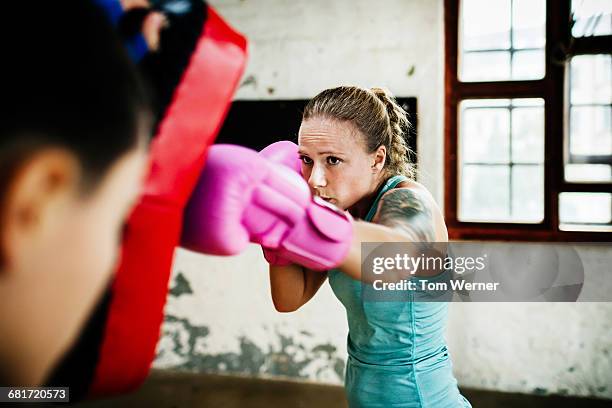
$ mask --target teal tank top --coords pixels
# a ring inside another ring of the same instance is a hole
[[[427,407],[443,408],[471,407],[468,401],[459,393],[444,335],[447,319],[448,304],[444,302],[415,302],[412,293],[408,292],[405,301],[381,302],[362,299],[362,281],[353,279],[339,270],[329,270],[329,283],[334,293],[346,309],[349,331],[347,342],[348,356],[345,377],[345,390],[350,407],[418,408]],[[364,221],[371,221],[375,214],[382,195],[408,178],[402,176],[395,176],[388,179],[378,194]]]

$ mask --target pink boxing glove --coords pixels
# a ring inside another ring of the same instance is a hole
[[[240,253],[250,241],[274,250],[283,258],[315,270],[327,270],[340,264],[347,255],[352,239],[352,221],[348,215],[322,200],[312,196],[306,183],[298,174],[266,159],[253,150],[239,146],[225,145],[214,145],[209,149],[207,163],[187,208],[181,243],[184,248],[208,254],[221,255],[231,255]]]
[[[260,155],[268,159],[273,162],[281,164],[289,168],[294,170],[297,174],[301,175],[301,161],[298,152],[299,146],[290,141],[280,141],[272,144],[260,151]],[[263,254],[265,259],[270,265],[279,266],[291,265],[291,261],[280,256],[278,252],[262,246]]]
[[[301,162],[298,151],[299,151],[299,146],[293,142],[284,140],[282,141],[276,142],[266,147],[259,152],[260,155],[275,163],[281,164],[295,171],[296,173],[301,175]]]

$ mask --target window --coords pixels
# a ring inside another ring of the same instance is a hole
[[[602,0],[445,0],[446,73],[445,154],[445,213],[451,239],[586,240],[612,241],[612,1]]]
[[[545,0],[466,0],[461,2],[462,8],[462,16],[459,42],[461,51],[460,66],[460,80],[465,82],[470,81],[488,81],[538,79],[544,77],[545,15]]]
[[[544,100],[539,98],[527,98],[523,99],[468,99],[461,101],[459,109],[460,124],[459,134],[460,186],[458,218],[463,221],[483,221],[526,222],[533,223],[542,222],[544,215],[543,203],[544,161]]]

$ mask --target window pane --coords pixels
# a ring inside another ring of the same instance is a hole
[[[507,221],[509,217],[509,166],[465,165],[462,170],[461,177],[459,212],[458,218],[462,221],[480,221],[484,222],[499,221]]]
[[[608,224],[611,222],[612,208],[612,194],[606,193],[561,193],[559,197],[559,214],[561,223],[584,224]]]
[[[544,107],[522,107],[512,109],[512,161],[516,163],[543,163],[544,159]]]
[[[591,156],[599,156],[598,161],[603,156],[612,155],[612,128],[611,124],[612,114],[612,57],[608,55],[581,55],[572,58],[570,64],[569,79],[570,83],[569,132],[569,161],[565,166],[565,179],[569,181],[582,182],[605,182],[610,181],[609,166],[589,162],[594,160]]]
[[[462,101],[460,105],[459,162],[461,176],[460,185],[459,220],[464,221],[533,223],[543,220],[544,198],[543,192],[544,178],[543,164],[544,158],[544,101],[540,97],[526,99],[470,100]]]
[[[468,52],[463,54],[462,63],[462,76],[461,80],[466,81],[493,81],[510,79],[510,52],[503,52]]]
[[[570,79],[571,83],[570,92],[570,102],[572,105],[583,104],[608,104],[612,103],[612,55],[580,55],[572,58],[570,66]]]
[[[572,11],[574,23],[571,34],[575,37],[607,35],[612,34],[612,2],[609,0],[572,0]]]
[[[612,181],[612,166],[604,164],[567,164],[565,167],[565,180],[573,182],[608,182]]]
[[[545,58],[544,60],[545,51],[543,49],[539,50],[518,51],[513,54],[512,67],[512,79],[517,80],[540,79],[544,77],[545,73]]]
[[[463,30],[462,41],[462,49],[469,50],[506,49],[510,47],[510,0],[464,0],[461,1],[462,25]]]
[[[610,106],[584,106],[572,107],[570,111],[570,153],[576,155],[612,155],[612,133],[610,120],[612,113]]]
[[[545,47],[545,26],[546,16],[545,1],[521,0],[513,0],[513,47],[518,49],[525,48],[541,48]]]
[[[544,180],[543,165],[515,165],[512,169],[512,208],[511,219],[515,222],[539,222],[543,220],[544,216]]]
[[[538,79],[544,76],[545,57],[544,53],[545,41],[545,0],[462,0],[461,4],[460,33],[459,78],[463,81],[493,81]]]
[[[460,142],[462,161],[466,163],[509,163],[509,109],[499,108],[468,108],[462,109]]]

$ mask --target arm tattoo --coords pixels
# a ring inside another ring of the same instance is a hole
[[[401,231],[408,234],[414,242],[431,242],[435,241],[434,223],[431,209],[426,200],[418,193],[410,189],[401,188],[392,190],[385,194],[379,209],[378,219],[378,223]]]

